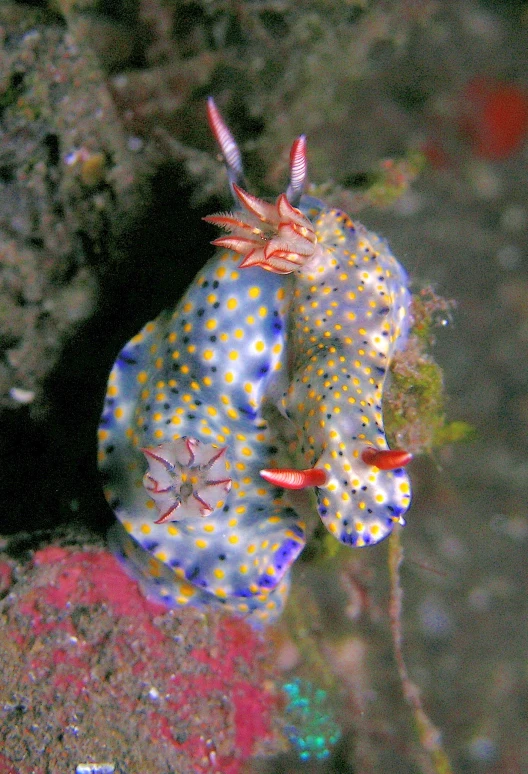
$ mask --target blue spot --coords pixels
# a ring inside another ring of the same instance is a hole
[[[263,573],[257,581],[257,583],[260,587],[269,589],[274,588],[277,584],[279,579],[268,575]]]
[[[274,567],[279,571],[283,569],[284,565],[289,565],[299,552],[301,545],[292,539],[286,539],[274,555]]]
[[[257,414],[256,410],[252,407],[248,406],[238,406],[238,410],[242,413],[247,417],[252,420],[256,418]]]
[[[117,356],[116,364],[121,364],[127,366],[132,365],[136,365],[138,361],[133,357],[129,354],[123,351]]]

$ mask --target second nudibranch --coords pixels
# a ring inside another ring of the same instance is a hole
[[[359,547],[379,542],[391,532],[395,523],[404,524],[403,515],[410,505],[410,483],[402,467],[411,457],[404,452],[388,451],[383,425],[382,409],[383,389],[392,354],[405,340],[408,334],[410,297],[405,273],[385,242],[338,210],[327,209],[319,202],[302,197],[300,208],[312,222],[320,249],[311,261],[296,273],[291,312],[292,327],[289,344],[293,355],[291,382],[281,404],[285,414],[297,428],[299,461],[302,468],[316,468],[326,473],[325,484],[316,488],[319,513],[325,525],[341,542]]]

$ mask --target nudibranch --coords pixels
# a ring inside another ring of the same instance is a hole
[[[306,177],[306,138],[295,140],[290,156],[290,183],[273,205],[245,192],[240,151],[212,100],[208,102],[208,118],[225,160],[237,211],[205,218],[230,232],[212,242],[220,249],[206,264],[173,311],[166,311],[149,323],[121,350],[110,374],[99,432],[99,462],[106,496],[118,519],[112,538],[114,548],[145,586],[146,592],[171,606],[212,604],[249,617],[257,626],[277,618],[287,596],[290,567],[306,544],[305,519],[318,511],[328,529],[343,543],[359,546],[380,542],[402,518],[410,503],[410,483],[402,468],[411,458],[405,451],[388,449],[382,422],[382,391],[392,352],[406,340],[409,298],[405,273],[384,242],[345,215],[302,193]],[[308,489],[308,497],[293,496],[291,489]]]

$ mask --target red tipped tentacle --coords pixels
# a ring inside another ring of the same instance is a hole
[[[285,469],[275,469],[261,470],[260,474],[264,479],[270,483],[283,488],[295,490],[302,489],[314,486],[324,486],[327,480],[327,474],[323,469],[317,468],[301,470],[283,468]]]
[[[362,451],[361,458],[366,464],[374,466],[382,470],[393,470],[406,466],[412,459],[412,454],[404,450],[394,449],[379,450],[369,446]]]

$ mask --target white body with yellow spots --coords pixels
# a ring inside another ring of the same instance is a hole
[[[282,384],[287,312],[291,280],[257,269],[246,271],[238,269],[239,257],[225,249],[210,260],[173,312],[164,312],[131,340],[119,354],[110,376],[104,411],[99,432],[100,467],[104,477],[106,497],[129,536],[123,548],[135,573],[150,579],[150,592],[171,605],[214,602],[262,621],[273,619],[280,611],[287,589],[287,570],[304,546],[304,523],[283,502],[283,494],[259,477],[261,467],[289,463],[284,449],[275,447],[274,432],[263,416],[264,401],[273,381]],[[232,480],[231,490],[208,517],[186,518],[183,507],[169,523],[155,524],[159,514],[142,481],[149,465],[141,448],[152,448],[186,436],[225,449],[227,474]]]
[[[382,417],[382,391],[392,354],[407,339],[410,297],[405,273],[385,242],[339,211],[327,209],[318,201],[303,196],[300,208],[313,222],[320,251],[302,270],[296,273],[291,312],[290,348],[292,356],[290,383],[281,403],[283,412],[293,422],[298,434],[298,468],[324,468],[328,477],[326,485],[317,489],[319,512],[325,525],[342,542],[357,546],[377,543],[388,535],[396,522],[404,524],[402,516],[410,504],[409,480],[403,469],[382,471],[362,461],[361,452],[368,446],[387,450]]]

